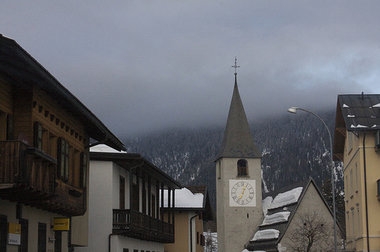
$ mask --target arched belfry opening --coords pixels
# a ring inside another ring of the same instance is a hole
[[[239,159],[237,162],[237,176],[240,177],[248,176],[248,163],[246,159]]]

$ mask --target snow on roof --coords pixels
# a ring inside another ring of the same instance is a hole
[[[298,187],[283,193],[279,193],[274,199],[272,203],[269,208],[269,209],[273,209],[288,205],[292,204],[297,202],[300,195],[303,189],[303,187]]]
[[[349,108],[349,106],[345,104],[343,104],[343,108]]]
[[[378,103],[374,105],[373,104],[372,108],[375,107],[380,107],[380,103]]]
[[[99,144],[97,145],[96,145],[90,148],[90,152],[95,152],[112,153],[127,153],[124,151],[120,151],[116,150],[111,147],[108,146],[104,144]]]
[[[289,215],[290,217],[290,212],[288,211],[281,211],[283,212],[278,212],[271,215],[266,215],[262,223],[262,225],[270,225],[272,224],[284,222],[288,221]]]
[[[355,125],[351,124],[350,128],[368,128],[368,126],[362,125],[361,124]]]
[[[262,199],[262,203],[263,213],[265,217],[267,214],[268,209],[269,209],[271,204],[273,200],[273,197],[269,196],[267,196],[263,201]]]
[[[264,229],[266,230],[261,230],[257,231],[251,241],[265,240],[270,239],[277,239],[279,236],[279,230],[273,229]]]
[[[203,203],[204,195],[201,193],[197,193],[193,194],[190,190],[186,188],[181,188],[183,189],[176,189],[175,192],[175,208],[203,208]],[[164,190],[164,207],[167,207],[168,203],[167,194],[167,190]]]

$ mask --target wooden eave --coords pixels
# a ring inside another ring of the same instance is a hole
[[[77,118],[84,124],[89,137],[99,142],[107,144],[117,150],[125,150],[124,144],[87,108],[72,94],[53,76],[27,52],[13,40],[5,37],[0,34],[0,74],[4,76],[5,78],[13,80],[11,84],[21,88],[30,88],[34,85],[46,91],[50,96],[54,98],[57,103]]]
[[[338,99],[336,109],[335,128],[334,132],[333,153],[333,159],[337,161],[343,161],[344,149],[346,134],[346,125],[343,117],[341,107]]]

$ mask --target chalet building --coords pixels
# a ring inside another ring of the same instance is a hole
[[[250,240],[246,245],[246,251],[306,251],[307,246],[311,246],[309,251],[331,251],[334,246],[333,229],[334,219],[331,211],[314,181],[311,179],[306,183],[291,186],[270,194],[265,195],[263,202],[263,208],[264,216],[260,225]],[[339,242],[338,249],[342,249],[342,233],[340,228],[337,228],[337,235]]]
[[[75,246],[87,246],[87,218],[86,214],[88,193],[88,162],[90,142],[104,142],[116,149],[123,150],[124,146],[105,126],[102,122],[65,88],[42,66],[30,55],[13,40],[0,35],[0,252],[70,251]]]
[[[380,251],[380,156],[380,94],[363,94],[338,95],[337,99],[336,116],[334,143],[334,152],[336,160],[343,161],[344,169],[345,210],[347,249],[351,251]]]
[[[176,252],[180,251],[199,252],[204,252],[205,240],[203,233],[206,231],[205,228],[208,221],[213,219],[213,215],[207,191],[207,187],[203,186],[190,186],[175,190],[175,208],[167,208],[168,202],[166,196],[164,200],[165,212],[169,212],[172,211],[175,217],[175,242],[170,244],[165,244],[165,252]]]
[[[175,221],[173,211],[163,212],[164,200],[164,191],[169,201],[169,208],[174,208],[175,201],[174,196],[175,189],[181,188],[179,184],[140,155],[135,153],[120,152],[104,145],[98,145],[91,148],[90,157],[89,184],[89,226],[88,247],[75,248],[75,251],[86,252],[103,252],[107,251],[134,252],[164,252],[164,243],[174,243],[174,225]]]

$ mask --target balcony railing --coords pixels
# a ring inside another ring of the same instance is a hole
[[[24,143],[19,141],[0,141],[0,189],[9,189],[13,188],[14,192],[17,188],[25,193],[25,188],[29,193],[28,198],[41,198],[50,196],[54,194],[54,179],[56,167],[56,160],[36,149],[30,147]]]
[[[26,144],[20,141],[0,141],[0,197],[37,207],[50,211],[66,215],[79,215],[84,213],[85,209],[85,191],[82,189],[75,188],[56,179],[57,163],[55,159],[41,151]]]
[[[149,241],[153,241],[165,243],[170,243],[174,242],[174,225],[165,222],[139,212],[128,209],[113,209],[113,234],[125,235],[131,237],[145,240]]]

